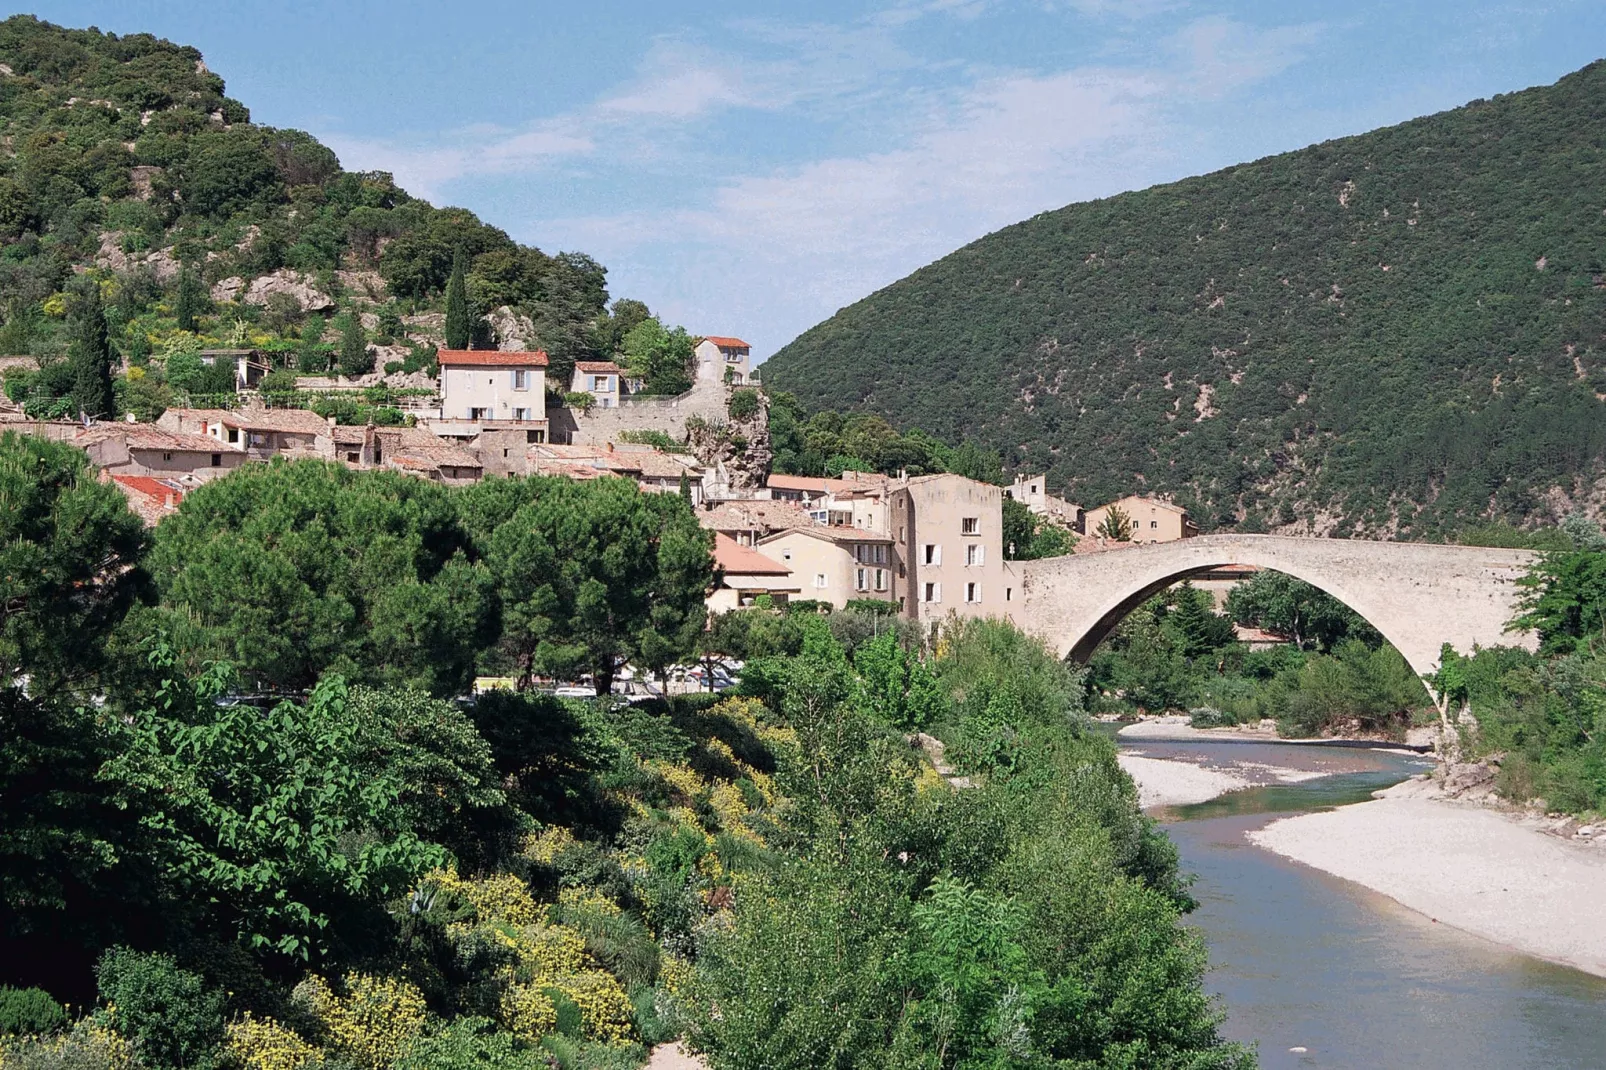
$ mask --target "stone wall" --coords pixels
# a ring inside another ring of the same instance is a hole
[[[1108,632],[1126,615],[1151,596],[1188,576],[1232,564],[1253,565],[1286,573],[1321,588],[1363,616],[1397,648],[1417,673],[1430,673],[1437,667],[1442,644],[1447,642],[1464,655],[1477,646],[1511,645],[1535,649],[1538,639],[1531,633],[1507,633],[1506,624],[1516,613],[1520,589],[1515,584],[1535,557],[1531,551],[1429,544],[1251,535],[1212,535],[1166,543],[1017,563],[1025,591],[1014,618],[1021,627],[1043,638],[1061,654],[1085,661]]]
[[[576,444],[599,444],[616,439],[621,432],[635,430],[654,430],[663,432],[678,440],[684,440],[686,421],[694,415],[710,423],[726,422],[729,388],[724,383],[699,381],[686,393],[673,397],[626,398],[615,408],[594,408],[587,412],[567,410],[572,416],[571,441]],[[556,411],[549,414],[553,430],[558,430],[563,422]]]

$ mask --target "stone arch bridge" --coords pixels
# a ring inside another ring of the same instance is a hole
[[[1015,564],[1024,591],[1017,623],[1046,640],[1061,655],[1083,662],[1121,619],[1153,595],[1189,577],[1228,565],[1250,565],[1286,573],[1324,590],[1367,619],[1396,648],[1419,675],[1437,668],[1442,643],[1468,654],[1474,646],[1518,645],[1533,649],[1538,641],[1532,633],[1508,633],[1506,625],[1515,614],[1520,590],[1515,584],[1535,556],[1532,551],[1432,544],[1251,535],[1210,535],[1178,541]]]

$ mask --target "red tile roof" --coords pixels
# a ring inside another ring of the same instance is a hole
[[[715,532],[714,558],[716,563],[726,574],[745,575],[789,575],[792,570],[783,564],[757,552],[744,547],[722,533]]]
[[[623,369],[613,361],[577,361],[574,368],[583,373],[606,374],[623,374]]]
[[[170,496],[175,503],[181,500],[185,492],[181,489],[155,477],[112,474],[111,478],[121,486],[164,501]]]
[[[530,352],[515,352],[456,350],[442,349],[437,352],[437,361],[440,365],[475,366],[546,367],[549,362],[547,353],[543,350]]]
[[[716,336],[707,336],[705,340],[709,341],[722,348],[737,348],[746,349],[750,348],[749,344],[739,338]]]
[[[206,453],[220,452],[225,453],[236,452],[207,436],[165,429],[151,424],[122,422],[101,424],[80,431],[75,437],[74,442],[81,446],[110,439],[123,439],[129,449],[153,449],[167,451]]]

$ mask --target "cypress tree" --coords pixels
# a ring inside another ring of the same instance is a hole
[[[447,349],[463,350],[469,347],[472,336],[472,325],[467,304],[465,280],[465,260],[462,251],[458,250],[454,256],[453,266],[446,290],[444,335]]]
[[[687,472],[682,471],[680,475],[679,484],[679,495],[689,504],[693,504],[693,497],[689,479]]]
[[[204,312],[207,297],[199,278],[192,268],[185,267],[180,274],[175,304],[175,313],[180,330],[195,332],[198,327],[198,317]]]
[[[374,362],[367,345],[366,337],[359,316],[348,314],[344,319],[341,330],[341,338],[339,350],[339,371],[348,378],[354,378],[373,371]]]
[[[112,380],[113,357],[99,284],[92,279],[86,281],[80,292],[76,305],[68,360],[72,375],[71,397],[75,408],[82,416],[107,417],[115,415],[115,397]]]

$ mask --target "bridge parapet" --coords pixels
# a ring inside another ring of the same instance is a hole
[[[1390,641],[1418,674],[1436,669],[1442,643],[1461,651],[1498,645],[1537,647],[1533,633],[1506,631],[1508,622],[1516,615],[1520,592],[1516,584],[1536,555],[1527,550],[1260,535],[1211,535],[1171,542],[1019,563],[1023,598],[1016,623],[1049,642],[1059,653],[1083,661],[1122,618],[1154,594],[1190,576],[1228,565],[1250,565],[1286,573],[1319,587],[1362,615]]]

